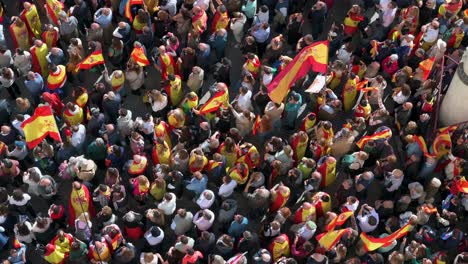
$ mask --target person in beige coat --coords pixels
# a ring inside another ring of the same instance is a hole
[[[338,160],[344,155],[350,151],[353,145],[355,138],[352,134],[348,128],[342,128],[336,135],[331,146],[331,155],[335,157]]]

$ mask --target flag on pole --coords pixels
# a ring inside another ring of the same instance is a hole
[[[133,22],[133,16],[131,11],[131,7],[134,5],[143,5],[143,0],[127,0],[127,2],[125,6],[124,15],[128,18],[130,22]]]
[[[201,114],[205,114],[217,111],[225,102],[225,91],[219,91],[200,108],[199,113]]]
[[[47,106],[41,106],[36,108],[33,116],[27,119],[22,123],[21,128],[23,129],[28,147],[31,149],[38,145],[42,140],[48,136],[59,142],[61,142],[60,134],[50,106],[46,105]]]
[[[150,64],[149,60],[148,60],[144,50],[143,47],[134,47],[134,48],[130,56],[139,64],[137,65],[143,66],[141,67],[147,66]]]
[[[391,137],[392,135],[392,133],[390,129],[386,129],[382,131],[381,132],[375,133],[372,135],[362,137],[356,144],[360,149],[362,149],[368,141],[372,140],[383,139],[387,139]]]
[[[352,211],[348,211],[342,213],[336,217],[326,226],[326,230],[329,231],[330,231],[334,230],[336,226],[340,226],[344,224],[347,220],[350,217],[355,213]]]
[[[323,41],[319,42],[316,42],[303,49],[273,80],[268,86],[268,90],[269,96],[274,103],[281,103],[288,93],[290,88],[294,83],[297,80],[304,76],[311,70],[322,73],[326,73],[328,62],[328,41]]]
[[[261,120],[261,119],[260,115],[257,115],[254,123],[253,126],[252,134],[255,135],[257,134],[257,131],[260,126]]]
[[[104,58],[101,50],[96,50],[88,56],[80,63],[79,62],[78,68],[81,69],[85,70],[90,69],[97,65],[104,64]]]
[[[364,248],[369,252],[373,251],[379,248],[388,246],[394,241],[404,236],[412,229],[412,225],[408,222],[407,224],[388,236],[380,238],[375,238],[370,236],[363,232],[361,233],[360,237],[364,244]]]
[[[423,137],[421,136],[419,136],[413,135],[413,138],[415,141],[419,146],[422,152],[425,157],[429,157],[430,155],[428,151],[427,146]]]
[[[317,235],[316,238],[321,247],[322,247],[327,251],[331,250],[340,240],[342,236],[350,232],[351,231],[347,228],[343,229],[330,231]]]
[[[433,66],[435,59],[435,57],[432,57],[420,62],[419,65],[419,69],[421,69],[423,73],[423,80],[427,80],[431,71],[432,71]]]

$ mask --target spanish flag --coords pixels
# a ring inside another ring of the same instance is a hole
[[[319,166],[317,170],[322,176],[321,184],[320,185],[321,187],[325,187],[330,185],[333,184],[336,179],[336,160],[333,161],[335,162],[328,162],[326,158],[325,161]]]
[[[129,20],[131,23],[133,20],[133,16],[131,11],[131,7],[134,5],[144,5],[143,0],[127,0],[127,2],[125,6],[124,14]]]
[[[47,14],[54,24],[58,25],[58,15],[64,8],[64,4],[58,0],[46,0],[45,8],[46,7]]]
[[[143,66],[141,67],[147,66],[150,64],[149,60],[148,60],[144,50],[143,47],[134,47],[134,48],[130,56],[139,64],[137,65]]]
[[[383,139],[387,139],[391,137],[392,135],[392,133],[390,129],[386,129],[382,131],[369,136],[365,136],[360,139],[356,144],[360,149],[362,149],[368,141],[372,140]]]
[[[366,87],[367,87],[369,81],[367,80],[369,79],[365,79],[361,81],[356,84],[356,88],[357,90],[361,90],[365,88]]]
[[[21,127],[24,131],[26,141],[29,148],[31,149],[38,145],[45,137],[49,136],[59,142],[61,142],[61,137],[58,129],[50,106],[41,106],[36,108],[33,116],[27,119],[22,123]]]
[[[19,240],[15,237],[13,241],[13,248],[18,249],[22,247],[22,245]]]
[[[424,205],[421,207],[423,211],[427,214],[433,214],[438,212],[437,208],[436,208],[432,206],[426,205]]]
[[[260,115],[257,115],[254,123],[253,126],[252,134],[255,135],[257,134],[257,131],[260,126],[261,120]]]
[[[350,217],[354,214],[353,211],[348,211],[342,213],[336,217],[326,226],[326,230],[329,231],[330,231],[334,230],[336,226],[340,226],[344,224],[347,220]]]
[[[456,184],[459,191],[463,193],[468,193],[468,181],[464,178],[466,177],[461,177],[460,179],[456,181]]]
[[[449,149],[451,149],[452,145],[451,138],[449,133],[447,129],[443,132],[438,134],[435,138],[433,142],[431,147],[432,151],[432,155],[436,157],[437,158],[439,158],[443,156],[448,153]]]
[[[80,63],[78,64],[78,68],[81,69],[85,70],[90,69],[97,65],[104,64],[104,58],[101,50],[96,50],[88,56]]]
[[[423,73],[423,80],[427,80],[432,69],[435,59],[435,57],[434,57],[427,59],[419,63],[419,68]]]
[[[455,125],[451,125],[453,126],[449,126],[441,128],[437,131],[440,133],[453,132],[459,127]]]
[[[226,92],[224,91],[219,91],[200,108],[199,113],[201,114],[205,114],[217,111],[225,102],[226,100],[225,96]]]
[[[349,233],[351,229],[346,228],[345,229],[335,230],[330,231],[317,235],[316,238],[321,247],[322,247],[327,251],[331,250],[340,240],[342,236]]]
[[[425,157],[429,157],[430,155],[428,151],[427,146],[423,137],[421,136],[419,136],[413,135],[413,138],[415,141],[419,146],[422,152]]]
[[[390,235],[386,237],[380,238],[376,238],[369,236],[365,233],[361,233],[360,237],[364,244],[364,248],[369,252],[373,251],[379,248],[388,246],[394,241],[404,236],[412,229],[412,225],[408,222],[407,224],[396,231]]]
[[[268,86],[268,90],[269,96],[274,103],[281,103],[286,95],[288,94],[290,88],[294,83],[297,80],[303,77],[311,70],[322,73],[326,73],[327,71],[329,45],[328,41],[323,41],[319,42],[316,42],[302,50],[273,80]]]
[[[371,43],[372,49],[371,47],[370,53],[372,58],[375,59],[375,58],[378,53],[378,42],[376,40],[372,40]]]

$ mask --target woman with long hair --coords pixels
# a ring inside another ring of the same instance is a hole
[[[128,62],[127,64],[127,68],[125,72],[125,77],[128,83],[131,90],[132,94],[138,95],[141,94],[140,89],[141,88],[143,87],[144,83],[144,74],[143,70],[141,66],[137,64],[135,60],[131,58]]]

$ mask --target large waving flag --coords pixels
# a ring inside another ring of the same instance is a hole
[[[430,58],[420,62],[419,65],[419,69],[422,70],[423,74],[423,80],[427,80],[431,71],[432,71],[433,65],[434,65],[435,57],[431,57],[433,58]]]
[[[133,22],[133,18],[131,10],[131,7],[134,5],[144,5],[143,0],[127,0],[127,2],[125,6],[124,15],[128,18],[130,22]]]
[[[345,229],[335,230],[330,231],[317,235],[316,238],[318,242],[324,249],[328,251],[332,249],[340,240],[343,235],[347,234],[352,231],[346,227]]]
[[[137,65],[143,66],[141,67],[147,66],[150,64],[149,60],[148,60],[144,50],[143,47],[134,47],[134,48],[130,56],[139,64]]]
[[[342,213],[336,217],[326,226],[326,230],[329,231],[330,231],[334,230],[336,226],[340,226],[344,224],[347,220],[350,217],[355,213],[352,211],[348,211]]]
[[[396,231],[390,235],[386,237],[380,238],[376,238],[369,236],[365,233],[361,233],[360,237],[364,244],[364,248],[369,252],[373,251],[379,248],[388,246],[394,241],[406,235],[412,229],[412,225],[408,222],[407,224]]]
[[[431,156],[428,151],[427,146],[423,137],[421,136],[419,136],[413,135],[413,138],[415,141],[419,146],[424,156],[427,157]]]
[[[101,50],[96,50],[88,56],[78,65],[79,69],[81,69],[85,70],[90,69],[97,65],[104,64],[104,58]]]
[[[362,149],[368,141],[372,140],[383,139],[387,139],[391,137],[392,135],[392,133],[390,129],[386,129],[382,131],[381,132],[375,133],[372,135],[362,137],[356,144],[360,149]]]
[[[60,134],[50,106],[46,105],[47,106],[41,106],[36,108],[33,116],[27,119],[22,123],[21,127],[23,129],[28,147],[31,149],[38,145],[45,137],[49,136],[55,140],[61,142]]]
[[[449,133],[449,130],[444,130],[444,131],[438,134],[435,138],[433,142],[431,147],[433,156],[438,157],[439,155],[443,156],[445,154],[446,150],[451,148],[452,146],[451,137]]]
[[[213,97],[210,99],[200,108],[199,113],[200,114],[205,114],[217,111],[225,102],[226,100],[225,96],[226,92],[224,91],[220,91],[216,93],[215,93]]]
[[[328,61],[328,41],[322,41],[320,42],[316,42],[303,49],[273,80],[268,86],[268,90],[269,96],[274,103],[281,103],[286,95],[288,94],[290,88],[294,83],[294,82],[307,74],[309,70],[322,73],[326,73]]]

